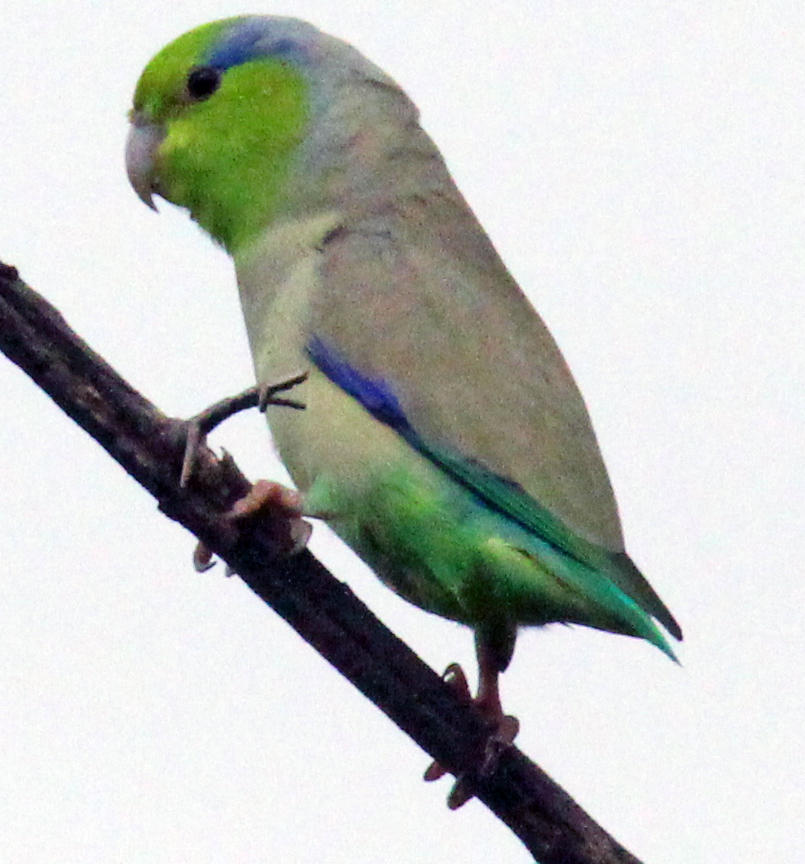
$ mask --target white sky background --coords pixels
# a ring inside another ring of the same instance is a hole
[[[805,840],[803,762],[803,529],[805,262],[805,7],[795,2],[422,2],[280,2],[244,8],[239,2],[67,1],[4,5],[0,172],[0,256],[59,307],[74,328],[164,411],[184,416],[250,383],[252,373],[230,263],[183,214],[164,204],[158,218],[127,187],[122,156],[129,98],[142,66],[160,46],[197,23],[245,11],[298,15],[354,43],[411,92],[466,197],[558,339],[585,394],[618,496],[629,549],[686,630],[679,669],[645,643],[576,628],[524,632],[503,683],[505,705],[522,720],[518,743],[628,848],[651,864],[754,864],[796,860]],[[477,801],[451,815],[443,804],[448,782],[426,786],[419,778],[429,759],[238,581],[190,570],[191,536],[157,513],[154,502],[12,365],[0,357],[0,576],[0,857],[10,862],[350,862],[522,862],[528,854]],[[402,637],[438,670],[455,659],[474,669],[470,631],[406,606],[317,525],[312,548]],[[280,477],[261,418],[254,412],[230,421],[216,435],[251,477]]]

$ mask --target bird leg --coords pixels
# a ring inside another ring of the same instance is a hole
[[[276,383],[256,385],[235,396],[220,400],[182,423],[185,441],[185,447],[180,479],[180,486],[185,489],[193,472],[200,447],[210,432],[228,418],[241,411],[255,407],[264,413],[268,405],[280,405],[302,411],[306,406],[299,401],[276,395],[292,388],[305,381],[308,376],[308,372],[303,372]]]
[[[474,772],[459,774],[447,798],[448,807],[452,810],[461,806],[474,796],[474,776],[489,777],[496,769],[500,755],[514,740],[519,730],[519,722],[516,717],[503,713],[499,689],[499,674],[508,664],[510,652],[503,659],[481,635],[476,634],[476,652],[479,670],[479,683],[477,695],[472,698],[465,673],[459,664],[453,663],[448,666],[443,677],[462,701],[474,705],[488,723],[490,731],[484,746],[483,756]],[[433,761],[424,774],[425,781],[431,782],[443,776],[448,771],[440,763]]]
[[[228,418],[241,411],[256,407],[264,413],[268,405],[279,405],[302,411],[306,406],[300,401],[277,395],[307,380],[308,372],[302,372],[276,383],[267,383],[251,387],[237,395],[220,400],[189,419],[177,422],[177,433],[182,435],[184,442],[184,452],[179,484],[184,489],[188,484],[196,466],[199,451],[209,433]],[[276,537],[278,556],[292,555],[304,548],[312,530],[309,524],[303,520],[301,498],[298,493],[279,484],[261,480],[242,498],[236,501],[226,517],[238,522],[259,516],[267,520],[271,534]],[[193,552],[193,566],[200,573],[214,566],[212,552],[200,541]]]

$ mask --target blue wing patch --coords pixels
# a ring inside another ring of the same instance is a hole
[[[401,434],[408,440],[413,431],[396,396],[388,383],[381,378],[373,378],[360,372],[352,366],[334,349],[317,336],[313,336],[307,347],[307,352],[316,365],[331,381],[358,401],[372,416]]]

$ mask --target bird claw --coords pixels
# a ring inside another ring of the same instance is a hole
[[[447,797],[447,806],[452,811],[456,810],[462,806],[468,801],[475,796],[475,782],[470,774],[461,774],[456,779]]]
[[[497,768],[502,754],[513,742],[519,731],[519,720],[511,715],[504,715],[497,726],[490,733],[484,745],[484,754],[477,770],[459,773],[447,797],[447,805],[450,810],[456,810],[476,795],[477,780],[490,778]],[[449,772],[439,763],[435,761],[425,770],[424,779],[427,783],[437,780]]]
[[[302,496],[296,491],[267,480],[258,480],[244,496],[236,500],[224,518],[234,522],[243,522],[263,518],[277,550],[277,557],[291,557],[305,548],[312,532],[312,526],[302,518]],[[193,567],[198,572],[205,572],[215,565],[211,550],[202,542],[198,542],[193,554]],[[227,564],[225,576],[230,577],[236,572]]]
[[[493,775],[497,767],[502,753],[512,745],[519,731],[519,720],[514,716],[502,714],[499,710],[490,711],[485,701],[471,696],[466,675],[459,664],[453,662],[446,669],[442,677],[462,702],[475,705],[490,723],[490,732],[485,742],[483,755],[477,768],[472,771],[458,774],[447,799],[448,808],[455,811],[474,796],[478,779],[485,779]],[[427,783],[440,779],[449,771],[437,761],[433,761],[424,772],[423,778]]]
[[[265,383],[257,387],[258,398],[257,405],[259,412],[265,413],[268,405],[278,405],[293,408],[297,410],[304,410],[306,406],[300,401],[278,396],[275,394],[291,389],[307,380],[309,373],[305,370],[276,383]]]
[[[268,383],[251,387],[236,396],[225,398],[185,421],[176,421],[171,432],[177,447],[184,446],[179,486],[186,489],[195,471],[199,455],[209,433],[228,418],[241,411],[256,407],[263,413],[271,403],[301,410],[306,406],[298,401],[276,395],[293,388],[307,379],[308,373],[304,371],[276,383]],[[301,517],[301,499],[297,492],[267,481],[259,481],[244,497],[236,501],[226,517],[236,521],[251,518],[267,509],[270,513],[271,525],[279,541],[278,546],[281,555],[294,555],[306,546],[312,529]],[[215,566],[211,550],[200,541],[193,552],[193,567],[199,573],[205,572]],[[234,570],[227,564],[226,576],[234,575]],[[232,459],[224,450],[221,461]]]
[[[284,557],[293,556],[305,548],[312,532],[312,526],[302,518],[303,513],[302,498],[300,493],[278,483],[266,480],[259,480],[252,487],[247,494],[235,502],[225,517],[233,521],[240,522],[258,517],[266,517],[273,537],[277,542],[279,553]]]
[[[214,567],[216,562],[213,559],[213,553],[201,540],[196,546],[194,550],[192,560],[194,569],[199,573],[203,573]]]
[[[485,779],[491,776],[497,769],[502,753],[512,745],[519,731],[520,725],[517,717],[510,715],[503,715],[499,720],[496,726],[487,739],[485,746],[484,756],[478,771],[479,776]]]
[[[215,567],[216,563],[212,551],[203,542],[199,541],[194,550],[192,560],[194,569],[199,573],[203,573]],[[228,563],[225,568],[224,574],[227,579],[237,574],[235,571]]]
[[[202,443],[205,443],[206,435],[202,430],[202,425],[195,417],[186,422],[185,431],[185,447],[180,475],[180,488],[186,488],[193,473],[196,464],[198,453]]]
[[[237,413],[255,407],[264,413],[268,405],[279,405],[302,411],[305,407],[303,402],[276,395],[303,383],[308,377],[307,371],[303,371],[281,381],[254,386],[237,395],[220,400],[181,424],[184,436],[184,452],[180,478],[180,487],[186,488],[193,474],[201,446],[205,443],[207,435],[227,419]]]
[[[473,702],[467,678],[462,667],[457,663],[451,663],[446,668],[441,678],[448,684],[460,701],[469,704]],[[428,767],[423,776],[424,782],[432,782],[439,779],[449,772],[438,761],[434,761]]]
[[[447,773],[447,769],[437,761],[433,761],[424,772],[423,779],[426,782],[433,782],[440,779],[442,777]]]
[[[301,494],[278,483],[262,479],[254,484],[246,495],[235,501],[225,517],[233,522],[246,522],[261,518],[271,537],[278,557],[291,557],[305,548],[312,532],[312,526],[302,518],[303,511]]]
[[[448,684],[460,700],[467,703],[472,703],[473,700],[466,675],[460,664],[456,663],[451,663],[446,668],[442,676],[443,680]]]

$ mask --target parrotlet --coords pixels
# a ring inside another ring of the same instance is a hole
[[[420,608],[473,627],[479,664],[478,707],[493,723],[504,721],[497,680],[510,661],[518,627],[563,622],[642,638],[675,657],[659,625],[678,640],[683,636],[676,621],[625,551],[616,503],[585,404],[553,338],[516,283],[454,183],[435,144],[420,127],[418,110],[396,82],[349,45],[298,19],[250,16],[211,22],[175,39],[149,62],[136,86],[127,149],[127,176],[145,203],[156,194],[181,207],[232,256],[258,382],[278,381],[306,369],[309,378],[293,392],[306,410],[267,407],[272,437],[310,515],[319,516],[397,593]]]

